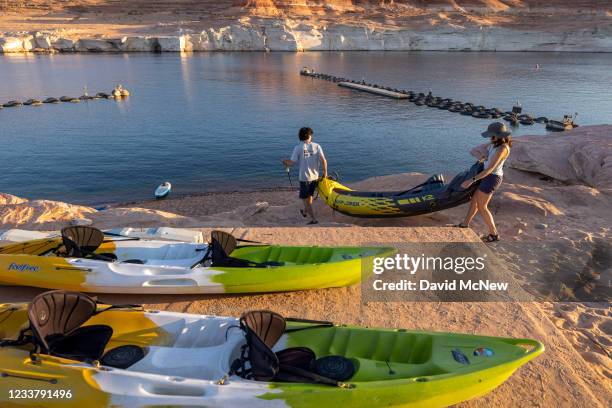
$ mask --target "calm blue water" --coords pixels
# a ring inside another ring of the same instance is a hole
[[[353,52],[349,53],[205,53],[186,56],[167,54],[15,56],[0,56],[0,101],[52,96],[81,95],[85,85],[91,93],[109,90],[119,82],[133,93],[128,100],[118,102],[110,100],[0,110],[0,191],[30,198],[48,198],[84,203],[114,202],[149,198],[160,181],[171,180],[175,193],[186,193],[282,186],[289,185],[280,160],[289,155],[297,140],[297,128],[307,125],[315,129],[315,140],[324,147],[332,170],[338,170],[347,183],[372,176],[411,171],[453,173],[470,165],[469,148],[482,141],[479,135],[488,121],[343,89],[324,81],[301,77],[297,71],[306,64],[320,71],[417,91],[507,109],[519,98],[526,112],[555,118],[578,111],[578,124],[612,123],[612,55],[602,54],[508,53],[397,53]],[[520,127],[514,134],[547,134],[542,125]]]

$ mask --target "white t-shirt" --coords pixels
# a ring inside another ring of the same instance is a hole
[[[316,181],[319,177],[319,164],[321,160],[325,158],[322,147],[316,143],[312,142],[310,143],[301,143],[294,147],[290,160],[299,164],[299,181],[305,182],[310,181]]]

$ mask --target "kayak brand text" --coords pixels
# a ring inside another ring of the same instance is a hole
[[[36,266],[27,264],[21,264],[11,263],[8,268],[10,272],[10,270],[24,272],[38,272],[40,267]]]

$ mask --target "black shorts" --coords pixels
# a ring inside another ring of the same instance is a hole
[[[494,192],[501,185],[502,181],[502,177],[492,174],[490,174],[481,181],[479,185],[478,190],[486,194],[490,194]]]
[[[300,181],[300,185],[299,196],[300,199],[306,199],[313,196],[316,190],[318,182],[317,180],[313,181],[310,181],[306,182]]]

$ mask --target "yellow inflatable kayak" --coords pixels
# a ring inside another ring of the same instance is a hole
[[[215,230],[210,244],[160,241],[134,238],[108,237],[95,228],[80,226],[63,229],[62,237],[41,239],[10,244],[0,248],[0,283],[5,284],[104,293],[246,293],[302,290],[346,286],[360,282],[363,274],[368,275],[372,270],[372,262],[375,257],[386,257],[395,253],[395,249],[386,247],[320,247],[261,245],[237,245],[237,240],[229,234]]]
[[[473,177],[483,169],[483,163],[477,162],[470,169],[455,176],[450,183],[445,183],[443,175],[434,175],[425,182],[405,191],[355,191],[330,178],[321,179],[318,184],[318,192],[327,205],[343,214],[356,217],[362,217],[379,218],[412,216],[429,213],[457,206],[468,202],[478,186],[476,182],[466,189],[461,188],[462,182]]]
[[[532,340],[458,334],[423,332],[399,329],[374,329],[284,318],[276,313],[265,311],[247,312],[240,318],[147,311],[133,306],[124,308],[97,304],[86,295],[55,290],[37,296],[31,304],[0,304],[0,404],[3,408],[38,407],[136,408],[141,407],[365,407],[444,407],[484,395],[505,381],[515,370],[544,351],[542,343]]]

